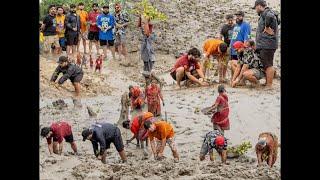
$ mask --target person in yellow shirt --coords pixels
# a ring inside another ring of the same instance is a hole
[[[144,123],[144,128],[148,130],[148,138],[149,136],[152,151],[156,160],[160,160],[164,158],[163,154],[166,144],[168,144],[173,154],[174,159],[175,163],[179,161],[179,156],[174,140],[174,131],[172,125],[165,121],[161,120],[156,122],[146,121]],[[156,139],[157,145],[155,145],[155,137]]]
[[[84,3],[80,2],[78,5],[78,8],[77,15],[79,15],[80,19],[80,32],[79,39],[77,47],[77,51],[79,52],[79,48],[81,39],[82,39],[83,47],[84,47],[84,51],[85,55],[87,53],[86,48],[86,44],[88,28],[87,24],[88,20],[88,14],[84,9]]]
[[[224,83],[225,81],[226,72],[227,68],[227,55],[228,45],[223,41],[219,39],[207,39],[204,43],[203,47],[204,55],[204,60],[203,64],[204,74],[206,74],[206,71],[210,64],[210,59],[209,61],[210,56],[217,57],[218,62],[219,80],[220,83]]]
[[[66,48],[65,45],[65,20],[64,9],[61,7],[57,7],[57,11],[56,20],[57,24],[56,28],[57,34],[59,38],[59,41],[60,47],[58,51],[58,54],[61,54],[62,50],[62,48]]]

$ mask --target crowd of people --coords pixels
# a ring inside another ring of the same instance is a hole
[[[218,91],[219,95],[211,108],[214,112],[211,119],[213,126],[213,130],[205,134],[199,157],[201,161],[205,159],[206,154],[210,154],[210,160],[213,160],[213,148],[217,151],[221,157],[222,162],[226,164],[228,141],[224,134],[224,130],[230,130],[228,98],[225,87],[226,79],[227,63],[230,63],[232,75],[230,82],[232,87],[242,84],[247,80],[254,84],[258,84],[260,79],[266,76],[266,86],[271,87],[274,73],[273,62],[274,53],[278,46],[278,27],[279,21],[276,13],[266,6],[265,0],[255,0],[254,8],[260,16],[258,24],[256,41],[251,40],[251,28],[248,22],[243,21],[244,15],[242,11],[235,13],[236,19],[236,24],[233,23],[233,15],[226,15],[227,23],[222,27],[220,39],[207,39],[203,45],[204,60],[201,60],[201,53],[199,49],[193,48],[178,58],[170,73],[173,79],[177,81],[177,85],[181,89],[181,81],[190,81],[207,87],[206,73],[212,64],[212,57],[218,59],[219,82]],[[43,32],[45,53],[52,49],[58,55],[66,45],[67,56],[59,56],[59,64],[51,78],[51,83],[55,82],[60,72],[64,74],[58,82],[59,86],[69,78],[75,87],[76,96],[79,96],[80,90],[79,83],[83,76],[82,69],[68,61],[68,56],[79,52],[79,44],[82,39],[85,55],[86,53],[86,42],[89,38],[89,54],[92,55],[92,47],[94,43],[100,59],[99,46],[103,47],[102,57],[106,58],[108,47],[111,51],[113,59],[115,59],[115,44],[119,51],[127,58],[126,45],[126,28],[129,21],[127,15],[122,13],[120,4],[115,4],[115,15],[109,14],[109,6],[104,5],[100,14],[98,4],[93,3],[92,10],[89,14],[84,11],[84,3],[79,3],[77,12],[75,5],[70,5],[70,11],[65,16],[63,7],[49,6],[49,13],[45,18],[41,28]],[[131,111],[136,112],[131,120],[125,120],[121,125],[126,129],[130,129],[133,134],[131,139],[126,140],[127,144],[136,138],[138,146],[143,148],[148,147],[149,142],[155,159],[160,160],[164,158],[163,152],[167,144],[171,148],[175,163],[179,161],[179,154],[174,140],[175,134],[173,126],[161,117],[161,103],[165,105],[161,90],[157,84],[158,80],[151,72],[155,60],[151,37],[152,27],[150,19],[140,16],[138,25],[143,35],[141,50],[141,57],[144,63],[144,70],[151,73],[147,76],[148,82],[144,91],[137,86],[129,86],[129,97],[131,101]],[[82,131],[83,141],[90,140],[93,146],[94,153],[99,160],[106,164],[106,150],[110,148],[110,144],[113,143],[123,162],[127,161],[125,150],[120,129],[115,125],[108,123],[96,123]],[[41,129],[41,135],[47,139],[50,154],[52,153],[61,154],[63,147],[63,138],[70,144],[75,154],[79,155],[73,136],[71,126],[65,122],[58,122]],[[265,159],[271,167],[275,162],[277,157],[278,139],[273,133],[261,133],[255,148],[259,166]]]

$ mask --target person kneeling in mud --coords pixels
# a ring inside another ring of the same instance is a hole
[[[222,162],[222,163],[226,163],[227,155],[227,139],[222,135],[220,131],[216,130],[212,131],[211,131],[206,134],[200,151],[200,161],[202,161],[205,159],[205,155],[209,152],[210,160],[213,161],[214,161],[213,150],[214,148],[218,152],[221,158]]]
[[[278,140],[277,136],[269,132],[264,132],[263,134],[262,132],[259,136],[258,142],[255,147],[256,152],[258,161],[258,166],[260,166],[265,159],[270,167],[272,167],[276,161],[277,157],[278,149],[279,143],[278,145]]]
[[[58,61],[59,65],[58,66],[55,70],[51,78],[51,84],[55,85],[55,87],[59,89],[62,84],[68,79],[70,79],[75,89],[75,96],[78,97],[80,96],[80,81],[81,81],[83,77],[83,73],[82,69],[78,66],[72,63],[70,63],[68,62],[68,58],[65,56],[60,56]],[[55,84],[55,82],[61,72],[64,75],[59,79],[58,84]]]
[[[233,45],[233,46],[236,51],[238,55],[239,60],[231,81],[231,86],[234,87],[240,83],[243,85],[245,84],[244,80],[248,80],[255,85],[259,85],[259,80],[265,77],[265,73],[263,69],[263,65],[258,57],[255,53],[254,41],[253,40],[249,40],[245,43],[244,43],[240,41],[236,41]]]
[[[134,117],[131,123],[130,122],[129,120],[123,122],[123,124],[122,124],[125,129],[130,129],[133,134],[134,134],[132,138],[128,140],[126,140],[127,144],[131,142],[134,139],[138,140],[136,146],[139,147],[141,142],[141,148],[144,148],[144,140],[146,144],[147,147],[148,145],[147,136],[148,132],[144,127],[144,122],[147,121],[155,122],[156,120],[151,112],[145,112],[143,113],[138,115]]]
[[[144,101],[145,97],[144,99],[144,94],[140,89],[138,86],[134,86],[130,85],[129,88],[129,97],[131,100],[131,111],[135,111],[134,110],[138,112],[142,112],[142,108],[143,109],[145,104]]]
[[[215,130],[219,130],[224,136],[224,130],[229,130],[230,128],[229,117],[229,112],[228,97],[226,93],[225,87],[223,85],[219,85],[218,87],[218,91],[219,95],[216,100],[214,104],[215,105],[212,105],[211,109],[216,110],[211,119],[211,120],[213,124],[213,129]]]
[[[78,154],[77,151],[77,147],[73,138],[72,130],[70,125],[68,123],[64,122],[59,122],[55,123],[51,123],[53,124],[49,127],[43,127],[41,130],[41,136],[46,138],[47,139],[48,147],[50,155],[53,153],[61,155],[63,148],[63,138],[64,138],[66,142],[70,143],[71,147],[76,155]],[[53,144],[52,142],[53,139]]]
[[[144,128],[148,130],[149,132],[148,136],[150,140],[151,148],[154,155],[155,160],[162,160],[164,157],[163,153],[165,148],[166,144],[168,144],[173,154],[174,159],[175,163],[179,161],[179,156],[174,140],[174,130],[171,124],[168,123],[164,121],[160,121],[152,123],[151,121],[145,121],[144,124]],[[155,140],[157,143],[157,145],[155,145]]]
[[[191,80],[191,81],[196,83],[202,86],[204,86],[208,85],[208,83],[202,81],[205,79],[199,60],[200,62],[200,58],[201,54],[200,52],[197,48],[193,48],[188,51],[188,53],[183,55],[179,58],[177,60],[174,66],[171,70],[170,74],[175,81],[176,79],[178,87],[181,88],[180,82],[183,81]]]
[[[106,164],[106,160],[107,152],[106,150],[110,148],[110,144],[113,143],[115,146],[121,158],[122,162],[126,162],[127,158],[124,149],[121,133],[119,128],[109,123],[94,123],[89,129],[85,129],[82,131],[83,141],[90,140],[92,143],[95,156],[105,164]],[[100,146],[100,152],[98,149],[98,143]]]

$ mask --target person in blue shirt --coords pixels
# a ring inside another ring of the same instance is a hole
[[[114,35],[115,19],[113,15],[109,14],[109,7],[108,5],[104,5],[103,8],[103,12],[98,16],[97,21],[97,25],[99,29],[99,36],[100,46],[102,46],[105,60],[106,60],[107,54],[107,49],[110,48],[112,53],[113,59],[114,60],[115,60],[115,56],[114,39]]]
[[[230,44],[231,51],[231,72],[233,77],[233,73],[237,67],[238,63],[238,59],[236,50],[234,49],[233,45],[236,41],[240,41],[243,42],[243,43],[251,38],[251,29],[250,24],[244,21],[243,22],[244,12],[240,11],[239,11],[235,13],[236,17],[236,25],[234,26]]]

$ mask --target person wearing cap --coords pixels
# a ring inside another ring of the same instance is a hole
[[[223,41],[219,39],[208,39],[204,42],[203,47],[204,55],[203,70],[205,75],[207,70],[207,69],[210,65],[210,56],[215,57],[217,57],[218,63],[219,81],[220,83],[224,83],[227,69],[227,59],[226,59],[228,52],[228,45]]]
[[[218,130],[223,134],[224,134],[224,130],[229,130],[230,128],[229,117],[229,111],[228,98],[224,85],[219,85],[218,87],[218,91],[219,95],[216,99],[215,103],[212,105],[211,109],[215,112],[212,117],[211,120],[213,124],[213,128],[214,130]]]
[[[238,58],[237,53],[233,47],[233,44],[237,41],[245,42],[251,38],[251,25],[243,20],[244,16],[244,12],[243,11],[239,11],[235,13],[236,17],[236,25],[234,26],[230,44],[231,54],[231,63],[230,61],[231,69],[231,73],[232,77],[237,65]]]
[[[229,46],[227,47],[229,47],[232,35],[233,29],[235,25],[234,23],[233,16],[232,14],[228,14],[227,16],[226,14],[225,20],[226,18],[226,22],[222,27],[220,31],[220,39],[225,41],[224,42]]]
[[[130,129],[133,134],[133,136],[131,139],[127,140],[126,141],[127,144],[131,142],[134,139],[138,140],[137,141],[137,147],[140,147],[140,141],[141,143],[141,148],[144,148],[144,144],[143,141],[145,141],[147,147],[148,145],[148,141],[146,141],[146,140],[148,133],[146,129],[144,129],[144,122],[147,121],[155,122],[157,120],[153,115],[151,112],[143,112],[134,117],[131,122],[131,124],[129,120],[127,120],[122,123],[123,128],[128,129]]]
[[[122,162],[126,162],[127,160],[126,153],[125,155],[124,147],[121,134],[120,129],[112,124],[108,123],[94,123],[90,128],[86,129],[85,128],[82,132],[83,141],[90,140],[93,146],[93,150],[95,155],[98,159],[102,161],[102,163],[106,164],[106,160],[107,152],[106,150],[110,148],[110,144],[113,143],[121,158]],[[100,151],[99,151],[98,147],[100,144]]]
[[[162,95],[160,87],[157,84],[158,81],[154,78],[152,78],[151,81],[151,83],[146,87],[145,92],[145,100],[147,100],[148,111],[154,114],[155,117],[161,116],[161,106],[160,102],[162,101],[162,105],[164,106],[165,104],[163,99],[163,95]]]
[[[278,140],[277,136],[272,133],[268,132],[264,132],[264,133],[259,134],[258,142],[255,147],[255,149],[258,161],[258,166],[260,166],[261,165],[263,161],[267,161],[267,164],[271,167],[273,166],[276,161],[278,152],[278,148],[279,144],[278,145]]]
[[[66,122],[61,121],[61,122],[52,123],[50,127],[43,127],[41,130],[41,136],[47,139],[47,142],[50,155],[53,153],[61,155],[63,148],[63,140],[64,138],[66,142],[70,143],[71,147],[76,155],[77,153],[77,147],[73,137],[71,126]],[[53,144],[52,142],[53,139]]]
[[[202,161],[204,160],[206,155],[209,153],[210,159],[212,161],[214,161],[213,150],[214,149],[218,152],[221,158],[222,162],[222,163],[226,163],[227,155],[227,144],[228,146],[227,140],[220,131],[214,130],[215,131],[211,131],[206,134],[203,141],[200,152],[200,161]]]
[[[80,30],[80,19],[79,15],[76,14],[76,6],[75,4],[71,4],[70,7],[70,12],[66,17],[65,22],[66,28],[65,35],[67,42],[67,52],[68,56],[72,55],[72,53],[74,57],[76,54],[76,50],[79,38]]]
[[[200,52],[197,48],[193,48],[189,50],[187,54],[183,54],[182,56],[178,58],[174,66],[171,70],[170,76],[171,75],[173,79],[177,81],[178,88],[180,89],[181,87],[180,83],[181,81],[190,80],[202,86],[206,86],[209,84],[200,80],[205,79],[200,62],[201,53]]]
[[[114,8],[115,6],[115,11],[114,15],[116,23],[115,36],[115,46],[118,48],[119,58],[121,61],[121,55],[125,56],[124,57],[124,63],[120,63],[120,65],[128,66],[132,66],[130,62],[126,62],[128,61],[127,57],[126,38],[126,30],[129,23],[129,17],[127,13],[122,12],[121,5],[120,3],[115,3]]]
[[[115,26],[115,20],[114,16],[109,13],[109,7],[108,5],[104,5],[102,14],[99,15],[97,19],[97,25],[99,29],[99,34],[100,46],[103,47],[104,59],[107,60],[106,58],[107,56],[107,49],[111,49],[113,60],[115,60],[115,56],[114,39],[114,34],[113,30]]]
[[[258,25],[256,32],[256,43],[257,53],[258,53],[260,57],[266,73],[266,84],[265,84],[267,88],[272,88],[273,76],[274,78],[275,71],[273,67],[273,62],[274,54],[276,50],[278,47],[278,38],[279,40],[278,33],[278,26],[280,23],[279,16],[278,18],[278,13],[268,7],[267,6],[266,1],[262,0],[256,0],[253,9],[255,9],[259,16]]]
[[[71,63],[68,62],[68,58],[65,56],[60,56],[58,62],[59,64],[55,70],[52,76],[50,81],[52,85],[55,85],[59,90],[59,86],[61,86],[68,78],[71,81],[75,89],[75,96],[78,97],[80,96],[80,81],[82,80],[83,76],[83,72],[81,68],[75,64]],[[55,82],[61,72],[64,75],[59,79],[58,84],[59,85],[55,84]]]
[[[263,65],[260,60],[258,56],[255,52],[255,47],[254,42],[253,40],[249,40],[245,43],[244,43],[240,41],[236,41],[233,45],[233,46],[236,50],[238,55],[238,62],[237,67],[233,75],[231,86],[234,87],[240,82],[244,83],[244,80],[248,80],[255,85],[259,85],[259,80],[266,76],[263,69]]]
[[[162,160],[164,157],[163,153],[165,148],[166,144],[168,144],[173,154],[174,159],[174,163],[179,161],[179,156],[174,140],[174,130],[171,124],[165,121],[156,121],[158,122],[145,121],[144,124],[144,128],[148,130],[148,139],[149,137],[151,147],[155,160]]]
[[[92,45],[94,42],[96,49],[96,53],[99,54],[99,28],[97,26],[96,22],[97,18],[100,14],[99,10],[99,6],[98,3],[93,3],[92,6],[92,10],[93,11],[89,12],[88,17],[89,31],[88,35],[89,43],[89,53],[91,56],[92,52]]]

